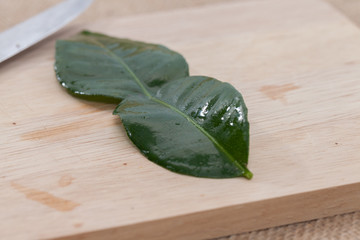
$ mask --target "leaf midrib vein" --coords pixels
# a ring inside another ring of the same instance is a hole
[[[247,168],[247,167],[236,161],[220,143],[203,128],[196,122],[184,113],[178,109],[171,105],[157,98],[153,97],[141,82],[140,80],[130,68],[122,58],[115,54],[108,48],[103,44],[95,39],[92,39],[94,43],[98,46],[102,48],[112,57],[125,68],[142,90],[147,97],[151,100],[169,108],[170,109],[178,113],[202,132],[205,136],[209,138],[209,140],[233,162],[238,168],[242,170],[244,175],[250,179],[252,174],[251,174]]]

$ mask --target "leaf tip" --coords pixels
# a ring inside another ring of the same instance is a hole
[[[84,29],[86,30],[81,31],[81,34],[84,35],[90,35],[93,33],[91,31]]]

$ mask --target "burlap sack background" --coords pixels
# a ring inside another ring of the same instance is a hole
[[[277,227],[246,233],[219,238],[218,240],[250,240],[269,239],[273,240],[288,239],[300,240],[304,239],[315,240],[331,239],[336,240],[353,240],[360,239],[360,212],[355,212],[306,222]],[[148,12],[161,11],[176,8],[184,8],[225,1],[250,1],[248,0],[95,0],[91,7],[74,22],[84,22],[107,16],[123,16]],[[26,19],[61,1],[59,0],[0,0],[0,32]],[[360,0],[327,0],[351,19],[356,24],[360,26]]]

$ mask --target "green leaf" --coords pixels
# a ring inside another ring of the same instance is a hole
[[[115,38],[100,34],[84,31],[67,40],[58,40],[56,43],[56,55],[55,70],[57,78],[63,86],[68,89],[71,93],[83,98],[90,100],[102,101],[118,103],[126,97],[135,93],[143,93],[145,87],[148,92],[154,94],[165,83],[171,80],[188,76],[189,74],[188,65],[183,57],[179,54],[161,45],[151,44],[124,39]]]
[[[121,102],[113,113],[120,116],[129,137],[145,156],[150,160],[170,170],[178,173],[200,177],[217,178],[227,178],[241,176],[251,178],[252,174],[247,168],[249,140],[249,124],[247,120],[247,109],[240,93],[230,85],[209,77],[195,76],[175,80],[168,83],[159,90],[156,95],[149,97],[145,94],[132,96]]]
[[[184,58],[179,54],[168,49],[164,46],[114,38],[99,34],[87,32],[83,32],[70,39],[58,41],[56,45],[56,58],[55,69],[58,80],[70,93],[93,100],[120,102],[114,113],[120,116],[129,137],[133,142],[148,159],[161,166],[175,172],[192,176],[212,178],[226,178],[242,176],[250,179],[253,175],[247,168],[249,148],[249,124],[247,118],[247,109],[240,93],[228,83],[221,82],[213,78],[201,76],[188,77],[188,66]]]

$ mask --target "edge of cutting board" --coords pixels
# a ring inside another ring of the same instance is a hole
[[[133,239],[156,240],[179,239],[203,239],[219,237],[232,234],[237,234],[255,230],[259,230],[258,226],[263,226],[262,229],[321,218],[355,211],[359,209],[360,190],[360,183],[354,183],[315,191],[259,201],[245,204],[231,206],[213,210],[195,213],[131,225],[112,228],[57,238],[55,240],[73,240],[80,239],[89,240],[102,239],[113,240],[118,239],[127,240]],[[347,199],[339,198],[338,196],[348,195]]]

